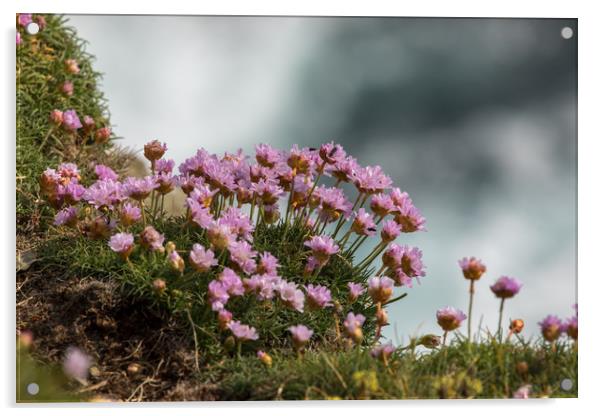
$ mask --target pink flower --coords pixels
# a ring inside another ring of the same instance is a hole
[[[347,335],[357,343],[360,343],[363,337],[362,327],[366,319],[362,314],[354,314],[350,311],[343,323],[343,325],[346,331]]]
[[[73,378],[81,380],[86,380],[88,376],[88,373],[91,363],[90,357],[77,347],[69,347],[66,352],[63,364],[63,370],[66,375]]]
[[[101,164],[99,164],[95,166],[95,173],[100,180],[111,180],[115,181],[118,179],[118,175],[109,167]]]
[[[307,295],[307,302],[308,306],[312,309],[322,309],[333,305],[331,301],[331,293],[329,289],[325,286],[315,285],[310,284],[305,286]]]
[[[388,277],[383,276],[381,277],[373,277],[369,278],[368,283],[368,293],[372,299],[376,303],[383,303],[387,302],[390,298],[393,292],[394,281]]]
[[[401,256],[401,261],[400,266],[403,272],[409,277],[420,277],[425,276],[424,267],[422,260],[422,254],[421,250],[416,247],[410,247],[405,245],[400,248],[402,249]]]
[[[225,268],[220,274],[218,278],[230,296],[240,296],[244,294],[244,287],[240,278],[231,268]]]
[[[485,265],[478,259],[474,257],[469,258],[465,257],[458,262],[462,270],[463,274],[466,279],[473,280],[479,280],[484,273],[485,273],[487,269]]]
[[[393,353],[396,349],[390,341],[388,343],[381,345],[375,346],[370,352],[370,353],[372,357],[380,359],[384,361],[388,360],[389,358]]]
[[[259,261],[257,267],[257,273],[262,274],[275,275],[279,266],[278,259],[270,253],[266,251],[259,255]]]
[[[310,329],[303,325],[295,325],[297,326],[292,326],[288,328],[289,332],[292,334],[293,344],[294,342],[295,349],[299,350],[303,348],[307,343],[310,339],[314,332],[314,331]]]
[[[421,231],[425,230],[424,225],[426,221],[424,217],[420,213],[418,209],[410,204],[398,209],[399,211],[395,216],[395,220],[401,227],[401,231],[405,233],[409,233],[417,231]]]
[[[331,173],[338,181],[347,182],[351,182],[355,176],[355,173],[361,168],[353,157],[349,156],[344,159],[336,162],[332,168]]]
[[[67,96],[71,96],[73,95],[74,87],[72,82],[70,81],[65,81],[61,86],[61,92]]]
[[[215,258],[214,253],[210,249],[206,249],[201,245],[195,243],[193,246],[189,256],[190,263],[197,271],[203,273],[208,271],[214,266],[218,264],[218,262]]]
[[[164,173],[168,174],[172,173],[175,163],[172,159],[160,159],[155,162],[155,171],[158,173]]]
[[[280,295],[281,300],[286,306],[296,310],[299,312],[303,312],[304,308],[305,296],[303,292],[299,290],[296,284],[291,282],[286,282],[282,281],[276,288]]]
[[[220,221],[210,223],[207,229],[207,237],[209,241],[214,248],[218,250],[223,250],[230,246],[234,242],[236,241],[236,237],[232,230],[230,226]]]
[[[348,285],[349,293],[349,298],[350,302],[355,302],[366,290],[362,284],[358,283],[348,282],[347,287]]]
[[[133,199],[140,201],[145,199],[150,195],[152,191],[158,187],[158,185],[151,176],[147,176],[143,178],[127,177],[123,184],[125,194]]]
[[[436,315],[438,323],[444,331],[452,331],[458,328],[461,324],[466,318],[466,315],[460,310],[449,306],[438,310],[437,311]]]
[[[389,188],[392,183],[390,177],[385,174],[380,166],[369,166],[357,169],[355,173],[354,182],[359,192],[370,194],[380,193]]]
[[[401,232],[401,228],[394,220],[389,220],[385,222],[381,231],[381,235],[382,241],[386,243],[390,242],[394,240],[399,236]]]
[[[333,142],[322,144],[319,150],[319,155],[322,160],[327,164],[332,165],[336,163],[345,159],[346,154],[342,147],[343,146],[338,145]]]
[[[364,208],[360,208],[355,215],[351,228],[356,234],[361,235],[368,236],[372,236],[376,234],[376,225],[372,215],[366,212]]]
[[[139,221],[142,217],[140,208],[131,204],[126,202],[121,209],[120,216],[120,220],[123,225],[127,227]]]
[[[577,316],[573,316],[573,317],[567,319],[567,320],[563,325],[564,332],[570,337],[576,341],[577,341],[578,337],[578,320]]]
[[[17,31],[16,34],[16,45],[18,46],[22,44],[22,40],[20,32]]]
[[[228,287],[220,281],[216,280],[211,280],[208,285],[208,295],[209,301],[212,306],[212,310],[217,311],[222,310],[228,301],[230,296],[228,292]]]
[[[134,247],[134,238],[131,233],[118,233],[112,236],[109,241],[109,247],[115,252],[119,254],[122,258],[127,259],[132,251]]]
[[[78,129],[82,127],[81,121],[74,110],[70,109],[63,112],[62,123],[63,127],[68,130],[72,131],[76,131]]]
[[[310,248],[315,259],[322,265],[326,264],[329,259],[331,255],[335,254],[339,251],[339,247],[336,244],[333,239],[328,236],[314,236],[309,240],[304,243],[304,245]]]
[[[519,292],[523,284],[516,279],[506,276],[502,276],[492,285],[490,287],[492,291],[497,297],[502,299],[511,298]]]
[[[268,168],[272,168],[278,163],[282,160],[281,153],[277,150],[266,144],[259,144],[255,146],[256,154],[256,159],[259,164]]]
[[[125,197],[123,194],[123,189],[121,183],[111,180],[99,180],[90,186],[83,195],[83,199],[98,209],[105,207],[112,210],[116,204],[120,203]]]
[[[547,317],[538,323],[541,328],[542,335],[547,342],[552,342],[559,338],[562,333],[564,328],[561,319],[554,315],[548,315]]]
[[[259,337],[255,328],[245,325],[241,324],[240,321],[231,321],[227,326],[233,334],[237,339],[237,340],[242,341],[257,340]]]
[[[256,268],[256,264],[254,259],[258,253],[253,250],[251,245],[245,241],[234,241],[229,245],[228,249],[230,253],[230,260],[243,272],[248,275],[252,274]]]
[[[531,385],[524,385],[519,388],[513,393],[513,398],[516,399],[529,399],[530,397],[529,398],[531,391]]]
[[[32,22],[32,14],[26,13],[21,13],[19,14],[18,15],[18,24],[23,27],[25,27],[30,23]]]
[[[65,225],[68,226],[74,226],[77,222],[77,211],[75,207],[71,206],[63,209],[56,214],[54,221],[54,225],[59,226]]]
[[[232,321],[232,316],[233,316],[231,312],[225,309],[223,309],[218,312],[218,322],[221,329],[226,329],[228,324]]]
[[[373,212],[379,217],[383,217],[393,212],[396,208],[391,197],[383,193],[372,195],[371,199],[370,206]]]
[[[167,257],[168,262],[171,267],[175,270],[181,273],[183,273],[184,269],[185,269],[185,265],[184,261],[175,249],[167,252],[169,253]]]
[[[152,251],[164,252],[163,242],[164,244],[164,236],[158,232],[155,228],[149,225],[150,226],[146,226],[140,235],[140,242],[142,246]]]

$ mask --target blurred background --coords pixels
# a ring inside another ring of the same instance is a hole
[[[435,309],[449,305],[468,310],[468,285],[456,263],[461,257],[474,255],[484,260],[489,270],[477,285],[473,327],[496,329],[499,303],[487,287],[500,275],[510,275],[524,282],[522,292],[506,303],[505,319],[524,318],[526,336],[538,333],[537,322],[549,313],[570,317],[577,295],[576,254],[577,130],[577,20],[547,19],[341,18],[146,16],[68,16],[80,35],[89,41],[88,51],[97,57],[96,69],[104,73],[104,86],[116,134],[123,137],[122,144],[139,150],[150,139],[158,138],[168,143],[170,157],[181,163],[201,146],[216,154],[241,148],[250,153],[260,141],[285,149],[292,145],[315,146],[330,139],[342,144],[362,164],[381,164],[397,185],[408,192],[427,219],[428,232],[406,235],[399,241],[422,248],[428,275],[410,291],[408,297],[389,308],[391,323],[384,334],[398,343],[417,333],[437,332]]]

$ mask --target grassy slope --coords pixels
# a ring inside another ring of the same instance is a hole
[[[320,353],[312,349],[300,360],[287,347],[271,351],[274,365],[268,369],[250,351],[239,360],[220,350],[202,350],[202,370],[187,381],[188,385],[214,386],[213,398],[239,400],[247,399],[404,398],[431,397],[509,397],[515,389],[524,384],[532,384],[535,395],[575,396],[576,388],[567,393],[559,389],[560,380],[566,378],[577,379],[577,355],[570,346],[560,344],[556,351],[542,345],[499,345],[492,341],[470,348],[458,340],[448,348],[420,354],[408,350],[395,356],[387,366],[369,356],[367,349],[350,351],[333,345],[322,348]],[[48,28],[35,38],[26,37],[17,52],[17,233],[25,237],[40,232],[39,219],[51,212],[38,202],[37,179],[43,170],[62,161],[74,161],[86,169],[90,162],[99,161],[119,168],[124,167],[125,158],[117,152],[106,152],[113,147],[84,146],[84,152],[61,134],[51,134],[47,142],[41,145],[49,130],[48,115],[51,110],[74,108],[81,117],[85,114],[107,122],[108,112],[104,98],[97,87],[99,76],[91,67],[92,57],[85,53],[83,44],[59,17],[47,16]],[[58,274],[78,275],[80,279],[117,277],[127,281],[128,275],[103,243],[82,245],[80,239],[55,240],[51,233],[44,236],[44,266]],[[82,70],[79,75],[70,77],[75,83],[75,94],[67,99],[56,91],[66,77],[62,65],[67,57],[77,59]],[[176,395],[180,399],[199,399],[198,389]],[[517,373],[516,366],[519,361],[527,362],[528,370],[523,374]],[[131,391],[120,392],[122,399],[129,398]],[[181,241],[182,247],[190,246],[189,241]]]

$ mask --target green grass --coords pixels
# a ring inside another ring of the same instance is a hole
[[[204,382],[218,383],[220,398],[224,400],[369,399],[468,398],[503,398],[512,397],[513,392],[525,383],[532,385],[532,397],[577,397],[577,354],[570,343],[557,345],[555,352],[549,345],[531,345],[497,344],[494,340],[470,346],[462,341],[456,341],[450,346],[430,352],[416,353],[409,350],[396,354],[387,365],[371,357],[366,349],[362,350],[309,352],[299,359],[289,353],[273,352],[273,366],[269,368],[254,357],[244,357],[239,360],[229,358],[200,372],[199,379]],[[561,381],[567,378],[573,380],[574,384],[571,390],[565,391],[560,388]],[[517,370],[518,362],[526,362],[528,370],[521,375]]]
[[[52,129],[48,119],[51,111],[55,109],[62,110],[75,109],[81,120],[85,114],[94,118],[98,127],[110,125],[107,102],[99,87],[101,75],[92,68],[94,57],[85,51],[86,42],[78,37],[75,30],[67,25],[66,19],[57,15],[44,15],[48,26],[33,37],[20,28],[24,43],[17,46],[16,67],[16,206],[17,232],[21,234],[37,232],[44,223],[41,218],[49,215],[50,211],[40,198],[38,180],[42,172],[49,166],[54,167],[64,161],[77,163],[84,172],[89,172],[93,162],[105,163],[122,170],[129,156],[120,151],[110,142],[104,145],[94,145],[90,137],[74,136],[58,128]],[[68,74],[64,67],[65,59],[76,59],[80,68],[79,74]],[[74,83],[74,94],[68,97],[60,93],[59,88],[67,79]]]

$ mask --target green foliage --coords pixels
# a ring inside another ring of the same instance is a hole
[[[255,357],[244,357],[239,360],[225,360],[200,372],[198,377],[202,382],[219,384],[221,400],[372,399],[463,398],[509,398],[520,386],[531,385],[531,397],[577,397],[577,352],[570,342],[557,345],[555,350],[548,345],[499,344],[492,340],[469,347],[464,341],[454,342],[451,346],[424,353],[407,350],[395,353],[387,365],[371,357],[368,350],[327,351],[309,352],[299,359],[288,353],[276,352],[272,354],[273,365],[268,367]],[[562,379],[571,379],[574,383],[573,388],[566,392],[560,387]],[[526,362],[527,370],[523,373],[517,371],[518,363]]]
[[[52,110],[74,109],[81,119],[84,115],[92,116],[98,127],[109,125],[109,113],[105,99],[98,87],[102,75],[92,69],[93,57],[85,51],[85,42],[78,38],[74,29],[67,26],[64,18],[57,15],[44,15],[47,26],[36,35],[29,35],[20,27],[23,43],[17,46],[16,70],[16,198],[17,230],[21,233],[36,230],[42,216],[50,213],[40,199],[38,181],[41,173],[49,166],[55,166],[64,161],[75,162],[87,173],[92,166],[92,161],[100,161],[121,169],[124,165],[123,155],[119,155],[112,144],[95,145],[91,137],[81,132],[77,134],[70,133],[59,127],[52,128],[48,118]],[[80,69],[79,74],[69,74],[65,68],[65,59],[76,59]],[[61,93],[60,88],[65,81],[72,81],[75,92],[70,96]]]
[[[200,344],[205,356],[220,355],[224,353],[223,344],[229,334],[218,328],[215,315],[207,301],[207,288],[210,281],[217,278],[224,267],[220,266],[211,272],[200,273],[187,266],[182,275],[170,266],[164,254],[148,252],[138,245],[127,263],[110,249],[105,240],[92,240],[78,234],[66,235],[61,230],[55,237],[48,240],[39,250],[47,265],[55,265],[77,276],[92,276],[103,279],[113,279],[121,283],[129,295],[151,300],[158,307],[180,316],[183,323],[187,323],[190,312],[196,330],[202,333]],[[259,302],[254,296],[232,297],[227,306],[237,320],[257,328],[261,340],[244,346],[251,355],[258,348],[285,347],[290,346],[290,336],[287,330],[291,325],[303,324],[315,330],[315,345],[333,342],[337,337],[335,329],[350,310],[373,318],[376,309],[366,294],[351,304],[348,299],[347,282],[365,282],[369,276],[369,272],[358,273],[351,263],[354,260],[335,255],[316,277],[304,276],[303,272],[309,252],[303,244],[307,237],[307,229],[298,225],[285,230],[282,224],[276,225],[260,224],[255,233],[254,247],[258,252],[269,251],[280,260],[279,274],[286,280],[302,285],[310,283],[328,285],[337,307],[300,313],[287,308],[279,302]],[[194,243],[209,245],[203,232],[186,221],[184,217],[159,219],[155,222],[156,228],[165,235],[166,240],[175,243],[179,253],[185,260],[188,256],[188,252]],[[369,318],[363,329],[367,340],[373,339],[375,327],[374,319]],[[166,289],[158,292],[152,285],[157,278],[166,281]],[[129,231],[136,235],[142,231],[142,225],[136,224]]]

